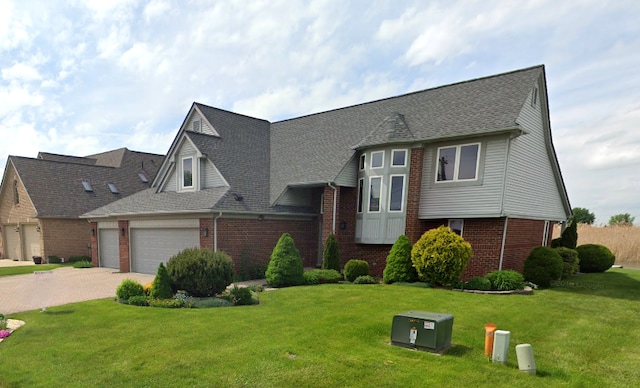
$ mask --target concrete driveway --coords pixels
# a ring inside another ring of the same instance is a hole
[[[104,298],[114,298],[117,286],[125,279],[133,279],[144,285],[154,280],[154,275],[134,273],[120,273],[113,269],[103,268],[96,268],[76,269],[69,266],[48,271],[41,271],[30,274],[0,277],[0,313],[7,315],[13,313],[72,303]]]

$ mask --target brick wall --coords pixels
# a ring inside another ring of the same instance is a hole
[[[98,226],[96,222],[92,222],[94,223],[89,223],[90,237],[91,251],[91,255],[92,263],[93,267],[97,267],[99,263],[98,257],[99,253],[98,238]]]
[[[129,221],[125,220],[119,220],[118,223],[119,245],[120,268],[120,272],[130,272],[129,234]],[[124,229],[124,233],[120,232]]]
[[[507,236],[504,253],[503,265],[503,269],[512,269],[521,272],[523,271],[524,261],[529,254],[533,249],[542,245],[545,221],[510,218],[508,218]]]
[[[421,198],[421,188],[424,154],[424,148],[413,148],[410,154],[410,169],[408,183],[406,214],[405,235],[413,242],[417,241],[424,232],[422,222],[419,218],[419,210]]]
[[[89,248],[91,242],[90,225],[85,219],[41,219],[41,232],[43,236],[44,252],[44,258],[53,255],[67,259],[72,256],[88,256],[92,254]]]

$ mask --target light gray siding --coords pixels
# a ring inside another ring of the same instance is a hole
[[[202,177],[201,186],[203,189],[207,188],[229,186],[225,180],[222,176],[219,171],[211,161],[207,159],[201,159],[201,175]]]
[[[358,165],[357,152],[343,168],[338,175],[335,180],[335,184],[338,186],[352,187],[356,187],[357,183],[358,171]]]
[[[533,91],[524,105],[518,118],[518,122],[528,133],[511,140],[509,162],[506,178],[506,185],[504,205],[504,211],[508,216],[560,221],[565,220],[566,216],[560,191],[555,179],[552,167],[552,159],[549,153],[550,136],[546,127],[540,102],[545,100],[540,95],[536,104],[532,104]]]
[[[481,140],[467,140],[457,143],[436,144],[425,148],[423,167],[419,214],[419,218],[466,218],[495,217],[500,215],[501,208],[505,161],[508,140],[507,136],[495,136]],[[481,147],[477,182],[445,182],[435,183],[437,150],[439,146],[471,143],[481,141]]]
[[[277,204],[284,206],[311,206],[313,197],[311,189],[307,188],[297,188],[288,188],[278,200]]]
[[[217,136],[219,136],[215,129],[210,125],[208,121],[195,111],[194,112],[189,119],[186,124],[185,129],[189,131],[206,134]],[[197,123],[194,128],[194,122]]]

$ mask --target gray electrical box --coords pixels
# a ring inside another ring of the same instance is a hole
[[[453,315],[420,311],[410,311],[393,316],[391,340],[392,345],[433,352],[438,352],[451,346],[451,341],[453,322]]]

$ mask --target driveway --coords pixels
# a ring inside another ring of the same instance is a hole
[[[105,268],[92,268],[78,269],[70,267],[63,267],[48,271],[40,271],[30,274],[0,277],[0,312],[4,315],[25,311],[96,299],[109,298],[115,298],[116,287],[125,279],[133,279],[144,285],[154,280],[154,275],[134,273],[120,273],[113,269]]]

